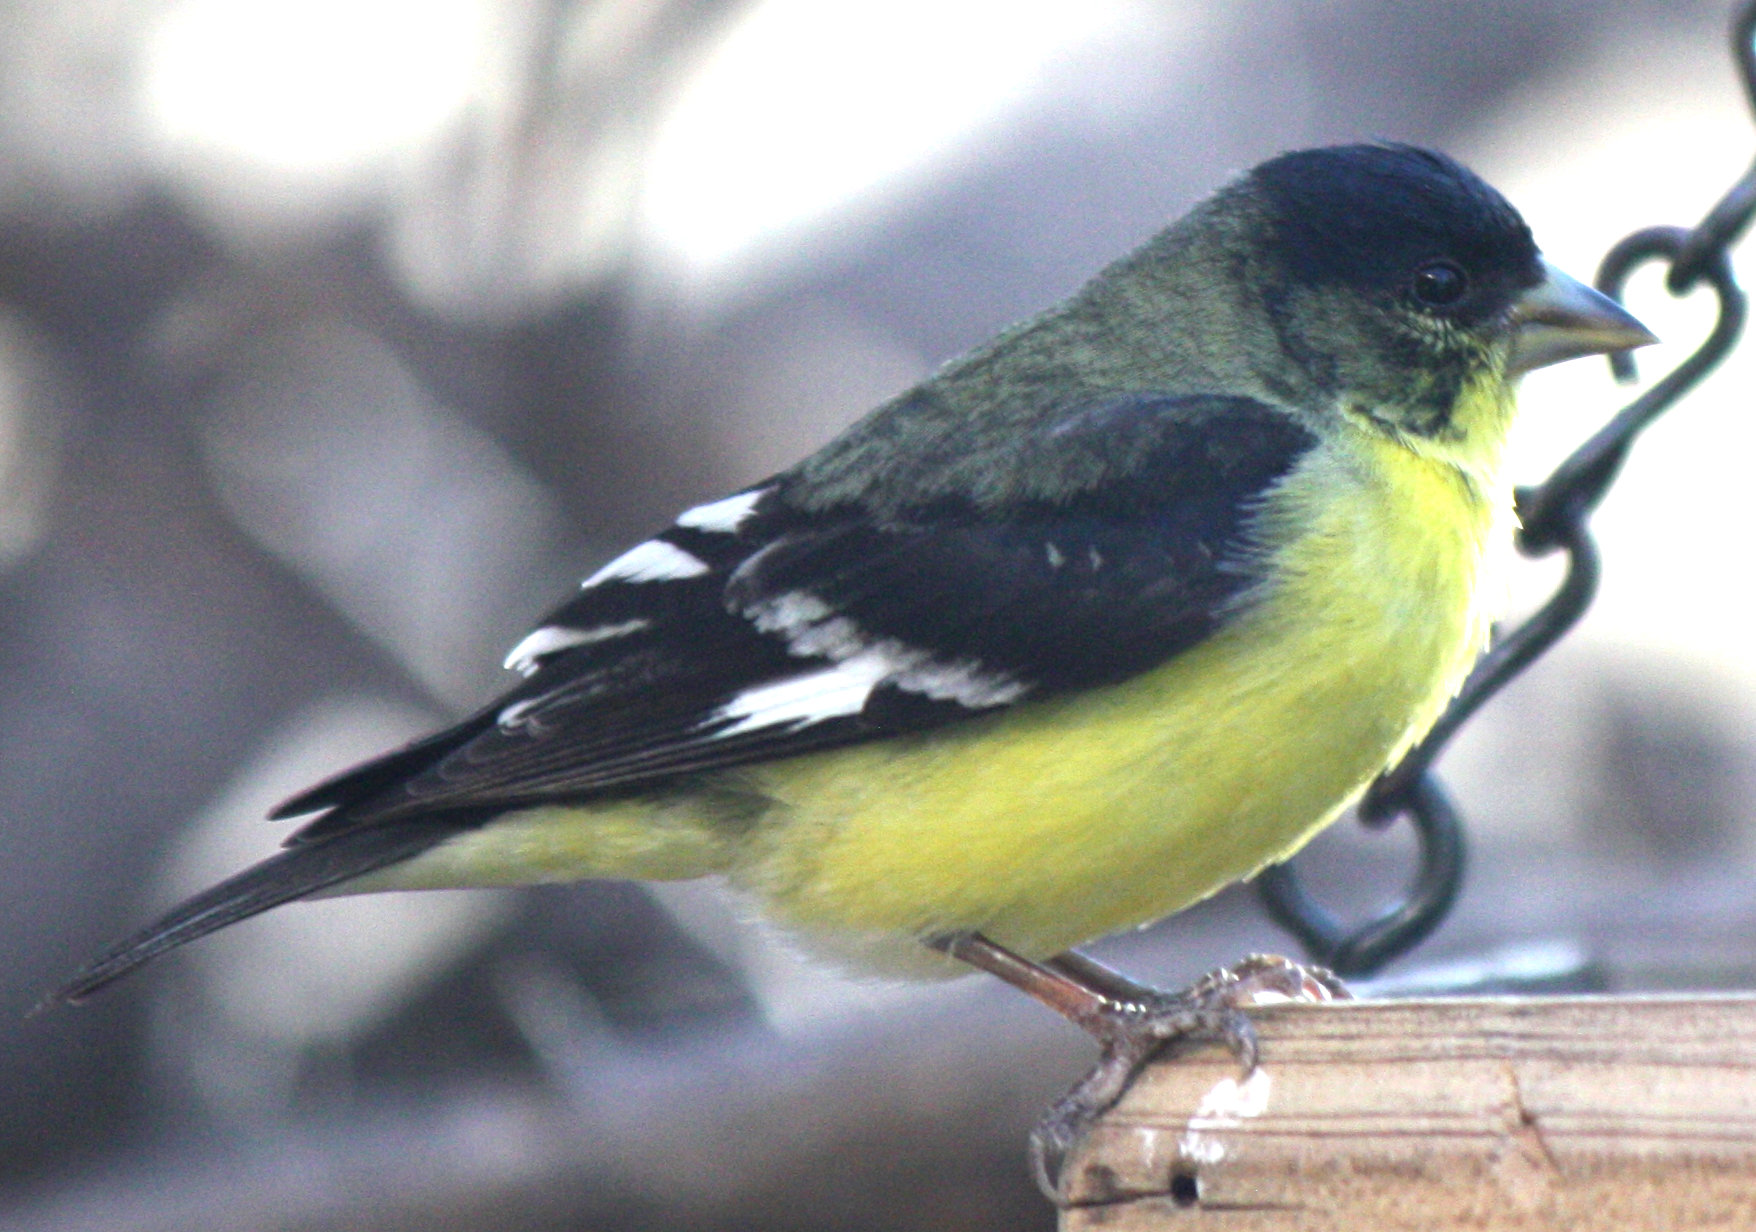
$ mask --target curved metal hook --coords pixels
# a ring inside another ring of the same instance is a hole
[[[1697,384],[1729,353],[1744,330],[1749,309],[1726,250],[1756,214],[1756,166],[1717,203],[1700,228],[1652,227],[1627,236],[1606,255],[1597,275],[1597,287],[1619,301],[1631,272],[1651,260],[1669,261],[1668,289],[1679,296],[1704,279],[1716,293],[1718,312],[1711,332],[1691,354],[1594,433],[1539,487],[1518,490],[1519,552],[1532,559],[1565,550],[1568,564],[1562,582],[1544,606],[1493,645],[1423,741],[1370,787],[1357,810],[1363,824],[1381,828],[1405,813],[1413,821],[1420,846],[1420,865],[1405,897],[1366,923],[1347,930],[1305,892],[1289,864],[1272,867],[1256,878],[1258,893],[1272,919],[1299,938],[1312,958],[1345,975],[1367,974],[1416,945],[1435,929],[1459,893],[1464,864],[1462,825],[1431,769],[1453,735],[1484,703],[1564,636],[1578,621],[1595,597],[1601,572],[1600,556],[1587,524],[1641,431]],[[1756,1],[1741,14],[1735,35],[1746,88],[1756,109]],[[1632,358],[1624,354],[1610,357],[1617,376],[1633,376]]]
[[[1617,473],[1629,446],[1640,431],[1697,383],[1729,353],[1744,329],[1748,313],[1747,297],[1738,283],[1727,251],[1713,252],[1703,264],[1697,279],[1706,279],[1718,298],[1715,327],[1693,353],[1609,421],[1566,460],[1519,511],[1524,526],[1520,543],[1542,543],[1549,506],[1559,493],[1575,488],[1590,489],[1593,508]],[[1633,233],[1614,246],[1601,262],[1595,281],[1600,290],[1620,301],[1628,278],[1641,265],[1654,260],[1679,260],[1689,249],[1691,233],[1675,227],[1652,227]],[[1611,355],[1611,366],[1619,379],[1629,379],[1636,373],[1631,353]],[[1674,294],[1686,294],[1671,287],[1667,277],[1667,288]]]
[[[1723,255],[1740,237],[1756,213],[1756,163],[1721,199],[1689,236],[1688,241],[1674,259],[1666,282],[1673,295],[1685,293],[1701,278],[1715,255]],[[1756,112],[1756,4],[1747,4],[1737,17],[1732,30],[1732,48],[1748,104]]]
[[[1434,774],[1422,773],[1411,782],[1395,815],[1406,813],[1416,828],[1420,852],[1419,867],[1403,899],[1362,925],[1347,927],[1307,894],[1289,865],[1271,866],[1255,881],[1271,919],[1298,938],[1311,959],[1345,977],[1369,974],[1426,938],[1447,914],[1460,890],[1466,857],[1461,824],[1448,797]]]

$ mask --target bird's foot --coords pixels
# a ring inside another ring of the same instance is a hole
[[[1053,1203],[1062,1204],[1062,1165],[1069,1150],[1096,1118],[1116,1104],[1146,1063],[1168,1047],[1212,1043],[1224,1044],[1241,1064],[1245,1078],[1256,1069],[1259,1053],[1258,1038],[1245,1009],[1289,1002],[1323,1002],[1352,997],[1337,976],[1323,968],[1301,965],[1283,957],[1259,954],[1209,973],[1181,992],[1165,992],[1134,984],[1081,956],[1066,954],[1050,965],[1079,982],[1095,986],[1102,999],[1080,1025],[1099,1040],[1102,1050],[1098,1064],[1055,1104],[1031,1134],[1029,1152],[1031,1171],[1040,1189]]]
[[[1222,1042],[1241,1063],[1246,1077],[1255,1069],[1258,1057],[1257,1037],[1245,1009],[1287,1002],[1323,1002],[1351,997],[1339,978],[1327,970],[1271,955],[1252,955],[1236,965],[1212,971],[1181,992],[1169,993],[1141,985],[1081,954],[1068,952],[1041,964],[1020,957],[974,932],[934,939],[934,947],[999,976],[1059,1012],[1098,1040],[1102,1049],[1098,1064],[1054,1105],[1030,1137],[1030,1164],[1037,1185],[1052,1202],[1061,1205],[1061,1164],[1090,1123],[1119,1100],[1142,1067],[1168,1045]]]

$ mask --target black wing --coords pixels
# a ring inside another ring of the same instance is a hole
[[[163,952],[232,922],[411,857],[512,807],[660,787],[676,778],[957,721],[1062,692],[1124,680],[1198,642],[1247,601],[1255,576],[1251,520],[1262,496],[1316,441],[1298,424],[1249,399],[1131,394],[1078,409],[1018,441],[1020,473],[1068,477],[1031,496],[982,500],[955,491],[929,504],[879,511],[857,502],[820,506],[798,472],[683,515],[674,526],[609,564],[508,659],[529,678],[510,694],[463,723],[323,783],[280,806],[277,817],[327,810],[289,839],[286,850],[193,899],[97,957],[50,1000],[78,1000]]]
[[[305,841],[371,821],[461,810],[474,812],[660,786],[670,779],[956,721],[1035,698],[1126,679],[1204,638],[1246,597],[1253,580],[1249,521],[1262,496],[1315,441],[1289,418],[1248,399],[1130,394],[1065,415],[1019,448],[1065,457],[1082,449],[1096,459],[1085,485],[1057,495],[987,506],[957,496],[876,519],[857,503],[810,510],[791,476],[684,515],[677,524],[608,566],[513,655],[534,673],[520,689],[454,729],[342,776],[286,803],[277,816],[331,808],[294,838]]]

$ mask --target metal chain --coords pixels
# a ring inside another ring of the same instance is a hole
[[[1705,281],[1717,297],[1718,314],[1711,333],[1693,353],[1610,420],[1537,487],[1518,489],[1515,502],[1522,525],[1516,541],[1520,554],[1533,559],[1563,550],[1567,560],[1566,574],[1547,604],[1491,647],[1427,737],[1368,790],[1357,811],[1366,826],[1381,828],[1406,815],[1414,825],[1420,851],[1417,872],[1403,898],[1363,924],[1347,927],[1307,894],[1289,865],[1270,867],[1254,883],[1271,918],[1298,938],[1312,959],[1343,975],[1367,975],[1417,945],[1437,927],[1457,897],[1463,875],[1465,846],[1460,820],[1431,767],[1450,740],[1475,711],[1572,629],[1595,597],[1600,574],[1599,554],[1588,525],[1589,516],[1609,489],[1639,432],[1704,379],[1736,344],[1747,320],[1747,300],[1735,278],[1728,254],[1756,214],[1756,164],[1751,167],[1694,229],[1655,226],[1631,234],[1612,248],[1597,271],[1596,286],[1619,302],[1630,273],[1647,262],[1668,261],[1667,291],[1680,297]],[[1756,0],[1750,0],[1733,23],[1733,49],[1748,101],[1756,112]],[[1611,356],[1612,371],[1624,382],[1636,376],[1631,354]]]

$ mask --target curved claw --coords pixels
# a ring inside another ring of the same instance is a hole
[[[1256,1070],[1261,1052],[1257,1033],[1245,1009],[1283,1002],[1322,1002],[1352,997],[1334,973],[1277,956],[1256,954],[1235,965],[1210,972],[1183,991],[1168,993],[1101,976],[1091,960],[1056,961],[1059,970],[1103,980],[1104,1002],[1081,1023],[1104,1045],[1098,1064],[1053,1106],[1031,1135],[1029,1156],[1032,1174],[1040,1190],[1055,1204],[1063,1206],[1062,1167],[1067,1153],[1094,1120],[1116,1104],[1145,1065],[1166,1048],[1184,1044],[1222,1043],[1240,1063],[1243,1081]]]
[[[1060,1176],[1065,1155],[1093,1120],[1121,1099],[1141,1068],[1166,1046],[1182,1042],[1218,1042],[1226,1045],[1243,1067],[1245,1079],[1258,1067],[1258,1036],[1244,1009],[1284,1002],[1323,1002],[1352,996],[1334,973],[1277,956],[1256,954],[1231,967],[1214,970],[1181,992],[1168,993],[1145,987],[1072,950],[1041,964],[1022,957],[973,931],[930,937],[926,943],[946,954],[999,977],[1053,1009],[1095,1037],[1103,1047],[1098,1064],[1053,1106],[1031,1135],[1029,1157],[1033,1176],[1042,1192],[1057,1206],[1064,1205]]]
[[[1149,1003],[1115,1005],[1088,1028],[1104,1042],[1099,1062],[1056,1102],[1029,1135],[1029,1161],[1033,1177],[1041,1192],[1058,1207],[1065,1204],[1060,1182],[1065,1156],[1094,1120],[1117,1103],[1146,1064],[1167,1047],[1183,1043],[1222,1043],[1237,1057],[1246,1077],[1256,1068],[1259,1052],[1257,1034],[1247,1016],[1235,1006],[1205,1003],[1211,992],[1200,983],[1181,993],[1153,993]]]

